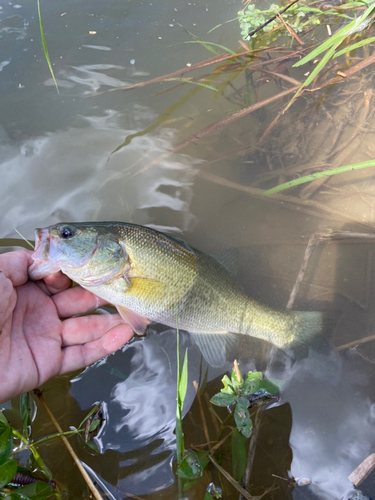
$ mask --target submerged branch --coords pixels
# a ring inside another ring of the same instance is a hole
[[[375,239],[375,233],[361,233],[346,231],[334,231],[327,233],[314,233],[310,238],[304,254],[304,258],[288,301],[286,309],[291,310],[294,305],[294,302],[305,274],[309,260],[315,248],[323,241],[346,239]],[[356,346],[356,343],[352,344]]]

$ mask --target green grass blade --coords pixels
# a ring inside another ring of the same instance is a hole
[[[366,39],[351,45],[341,50],[334,55],[333,58],[335,58],[339,56],[344,54],[361,47],[365,45],[369,44],[375,41],[375,37],[371,37],[371,38]]]
[[[217,25],[213,28],[206,33],[208,34],[212,32],[216,29],[224,25],[225,24],[235,21],[239,19],[239,17],[236,17],[236,18],[226,21]]]
[[[342,29],[327,40],[314,50],[292,66],[297,67],[302,65],[314,59],[334,45],[336,43],[340,42],[344,37],[344,33],[347,30]]]
[[[289,188],[294,187],[298,185],[312,181],[319,178],[340,174],[349,171],[359,170],[364,168],[375,167],[375,160],[368,161],[350,165],[348,165],[324,171],[301,177],[292,181],[281,184],[263,192],[263,196],[268,196],[282,191]]]
[[[181,403],[181,412],[182,412],[184,400],[186,395],[188,378],[188,360],[187,355],[188,351],[186,348],[185,354],[182,371],[181,373],[180,384],[178,388],[178,391],[179,399]]]
[[[182,428],[182,406],[180,398],[181,374],[180,366],[181,366],[180,346],[179,339],[178,319],[177,314],[177,307],[176,310],[176,324],[177,346],[177,389],[176,422],[176,431],[175,429],[176,437],[176,445],[177,461],[178,467],[181,463],[184,455],[184,438]]]
[[[311,73],[306,79],[303,83],[301,87],[298,92],[303,88],[309,85],[324,67],[332,57],[336,49],[340,42],[335,45],[331,47],[319,62]]]
[[[208,89],[218,92],[218,89],[208,84],[183,78],[170,78],[165,81],[178,81],[184,83],[189,83],[195,85],[201,86]]]
[[[46,43],[44,35],[44,32],[42,20],[40,8],[40,4],[39,0],[37,0],[38,12],[39,21],[41,37],[45,56],[52,78],[56,87],[57,93],[59,93],[59,91],[57,83],[54,74],[52,66],[50,60]]]
[[[32,248],[34,250],[35,248],[30,241],[25,238],[16,228],[14,228],[15,232]]]
[[[311,73],[296,92],[284,110],[284,112],[289,108],[301,92],[303,88],[309,85],[323,68],[328,62],[331,58],[335,51],[339,43],[334,46],[330,48],[330,49],[324,56]]]
[[[217,55],[223,54],[221,53],[223,52],[227,52],[234,56],[236,56],[236,52],[235,52],[228,48],[219,44],[218,44],[211,42],[207,42],[199,40],[190,40],[192,41],[188,41],[182,42],[186,44],[191,44],[198,43],[205,47],[208,50],[212,52]],[[214,49],[220,49],[220,51],[216,50]]]
[[[358,18],[353,20],[352,22],[345,26],[335,33],[328,39],[306,56],[292,66],[297,67],[302,65],[318,56],[323,52],[331,47],[337,43],[341,43],[344,38],[354,32],[361,24],[372,12],[375,7],[374,3],[367,8],[363,15]]]

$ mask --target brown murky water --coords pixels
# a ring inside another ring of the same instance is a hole
[[[16,246],[14,227],[31,240],[34,229],[60,221],[117,220],[146,224],[182,238],[208,254],[234,247],[240,248],[240,281],[250,295],[272,307],[285,308],[302,262],[307,242],[312,233],[334,230],[371,233],[375,224],[375,187],[373,169],[360,170],[333,177],[321,185],[264,199],[260,190],[310,172],[312,165],[324,169],[374,158],[372,72],[365,71],[326,91],[304,95],[280,120],[261,143],[260,137],[289,98],[277,101],[194,141],[174,154],[164,154],[209,125],[250,104],[290,88],[291,84],[257,72],[248,74],[236,67],[205,80],[220,91],[178,82],[158,83],[126,92],[118,89],[175,71],[213,56],[202,45],[181,43],[192,39],[178,23],[200,38],[237,50],[240,36],[237,21],[224,25],[208,35],[207,30],[237,15],[241,2],[129,2],[51,2],[41,5],[47,43],[60,93],[56,92],[42,51],[36,5],[26,2],[0,4],[0,79],[2,91],[0,119],[0,236],[4,252]],[[338,384],[316,378],[306,366],[290,367],[285,356],[259,341],[242,341],[239,356],[241,370],[257,369],[287,381],[278,404],[263,413],[251,480],[252,494],[262,494],[265,487],[276,487],[264,499],[348,499],[355,493],[347,475],[375,449],[374,341],[339,350],[343,369]],[[102,454],[94,455],[80,443],[72,441],[78,454],[101,486],[105,498],[177,498],[177,485],[172,467],[175,450],[176,335],[174,331],[154,324],[144,338],[138,339],[106,360],[81,373],[48,382],[45,397],[64,429],[78,424],[89,407],[98,400],[105,401],[106,421],[97,439]],[[336,347],[373,335],[375,321],[372,240],[345,240],[321,243],[314,251],[294,305],[295,309],[338,311],[334,335]],[[232,359],[221,370],[206,366],[188,334],[182,334],[182,347],[189,347],[189,380],[184,423],[186,446],[203,444],[205,440],[192,381],[199,379],[208,368],[206,392],[210,397],[219,390],[221,375],[231,369]],[[56,441],[39,449],[69,499],[88,498],[87,489],[61,442]],[[34,426],[36,438],[54,431],[41,408]],[[213,473],[184,495],[189,499],[202,498]],[[371,474],[361,488],[367,496],[375,493],[375,479]],[[312,484],[291,489],[289,478],[307,478]],[[306,68],[297,72],[288,61],[289,74],[302,81]],[[224,498],[238,498],[238,494],[225,483]],[[210,74],[220,63],[193,74]],[[212,418],[204,399],[207,420]]]

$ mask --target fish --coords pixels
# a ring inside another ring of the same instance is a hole
[[[153,322],[188,331],[200,349],[205,360],[214,367],[221,367],[225,363],[227,350],[236,348],[239,334],[260,338],[282,349],[307,356],[311,352],[330,351],[326,335],[325,315],[320,311],[307,312],[275,310],[254,300],[243,291],[236,276],[238,265],[238,252],[232,249],[217,255],[208,255],[190,246],[184,241],[148,227],[122,222],[84,222],[80,223],[60,223],[44,228],[37,228],[35,232],[35,249],[32,255],[33,262],[28,271],[30,280],[38,280],[60,270],[79,285],[116,307],[122,317],[138,335],[143,335],[148,325]]]

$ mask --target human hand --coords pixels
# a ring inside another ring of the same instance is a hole
[[[92,311],[106,303],[82,287],[71,288],[71,280],[60,272],[37,282],[28,281],[27,269],[32,264],[31,251],[16,251],[0,255],[0,403],[33,389],[55,376],[81,369],[114,352],[132,338],[133,332],[118,314],[94,315],[72,318],[70,317]]]

